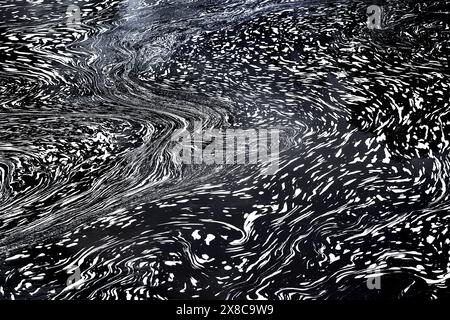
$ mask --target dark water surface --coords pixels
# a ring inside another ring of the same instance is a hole
[[[442,298],[450,293],[450,183],[450,77],[450,4],[446,1],[384,1],[382,30],[370,30],[366,25],[366,11],[369,1],[271,1],[256,0],[154,1],[146,0],[98,1],[0,0],[0,298],[5,299],[169,299],[178,298],[277,299],[363,299]],[[261,165],[183,165],[174,160],[169,143],[174,130],[187,127],[200,120],[205,128],[284,128],[280,137],[279,170],[273,175],[261,174]],[[65,14],[69,4],[81,7],[81,27],[67,27]],[[366,283],[372,269],[381,275],[381,290],[369,290]],[[65,285],[72,267],[79,266],[81,278],[76,287]]]

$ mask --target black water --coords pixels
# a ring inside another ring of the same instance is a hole
[[[383,29],[371,31],[366,25],[366,10],[371,1],[205,1],[96,1],[0,0],[0,299],[86,298],[109,299],[223,298],[232,299],[364,299],[442,298],[450,292],[449,175],[450,117],[449,80],[450,6],[447,1],[378,1],[383,8]],[[205,128],[281,128],[279,170],[273,175],[263,175],[262,165],[183,165],[173,160],[170,139],[175,130],[188,127],[200,120]],[[81,26],[67,26],[66,9],[73,4],[81,8]],[[381,290],[368,290],[367,280],[375,270],[381,277]],[[76,286],[67,285],[67,279],[76,265],[81,273]]]

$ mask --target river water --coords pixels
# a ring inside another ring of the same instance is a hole
[[[319,1],[245,0],[164,1],[136,0],[98,1],[0,0],[0,299],[368,299],[437,298],[448,295],[450,271],[449,192],[450,101],[449,96],[450,7],[447,1],[395,1],[382,3],[382,28],[371,30],[366,25],[368,1]],[[264,163],[244,165],[181,164],[171,154],[171,138],[177,129],[190,128],[195,121],[205,128],[280,129],[278,170],[271,175],[264,174]],[[66,11],[71,4],[80,7],[80,25],[68,25]],[[367,284],[375,276],[380,277],[381,289],[371,290]],[[77,267],[80,275],[74,285],[67,281]]]

